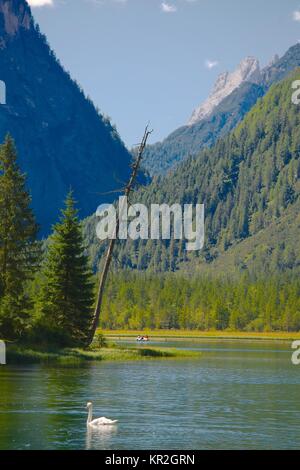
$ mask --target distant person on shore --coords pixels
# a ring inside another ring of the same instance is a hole
[[[142,336],[143,335],[138,335],[137,339],[135,340],[139,342],[146,341],[146,342],[149,341],[149,337],[148,335]]]

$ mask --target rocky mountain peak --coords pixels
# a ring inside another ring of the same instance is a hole
[[[260,68],[259,61],[254,57],[247,57],[241,61],[241,62],[235,71],[231,73],[227,72],[220,74],[215,84],[212,92],[206,101],[201,105],[195,109],[187,125],[192,125],[201,120],[210,116],[214,109],[228,96],[243,83],[246,82],[257,83],[260,79]]]
[[[14,36],[18,32],[20,28],[29,29],[32,24],[32,19],[31,12],[30,8],[25,0],[0,0],[0,29],[1,35],[5,34],[9,36]]]
[[[275,54],[270,61],[267,66],[267,67],[271,67],[272,66],[278,62],[280,58],[278,54]]]

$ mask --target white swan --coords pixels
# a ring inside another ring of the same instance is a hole
[[[114,425],[119,421],[117,420],[111,420],[107,418],[103,417],[96,419],[93,420],[92,418],[93,410],[93,404],[90,402],[88,402],[87,405],[88,413],[87,426],[96,427],[98,427],[108,425]]]

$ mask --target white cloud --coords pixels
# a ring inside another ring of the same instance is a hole
[[[205,67],[210,70],[218,66],[219,64],[219,62],[218,61],[206,60],[205,63]]]
[[[294,11],[293,14],[293,19],[296,21],[300,21],[300,11]]]
[[[52,6],[53,4],[53,0],[27,0],[30,6],[34,8],[35,7]]]
[[[177,7],[175,5],[167,3],[168,2],[162,2],[161,5],[161,10],[165,13],[175,13],[177,11]]]

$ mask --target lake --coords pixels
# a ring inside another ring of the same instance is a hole
[[[107,450],[164,449],[300,449],[300,366],[293,366],[291,362],[291,343],[253,341],[205,340],[188,341],[162,342],[164,346],[203,351],[202,359],[158,360],[124,363],[116,362],[88,363],[78,367],[51,367],[42,365],[0,366],[0,449],[103,449]],[[94,402],[94,417],[105,416],[119,420],[118,426],[87,432],[85,404],[90,400]]]

